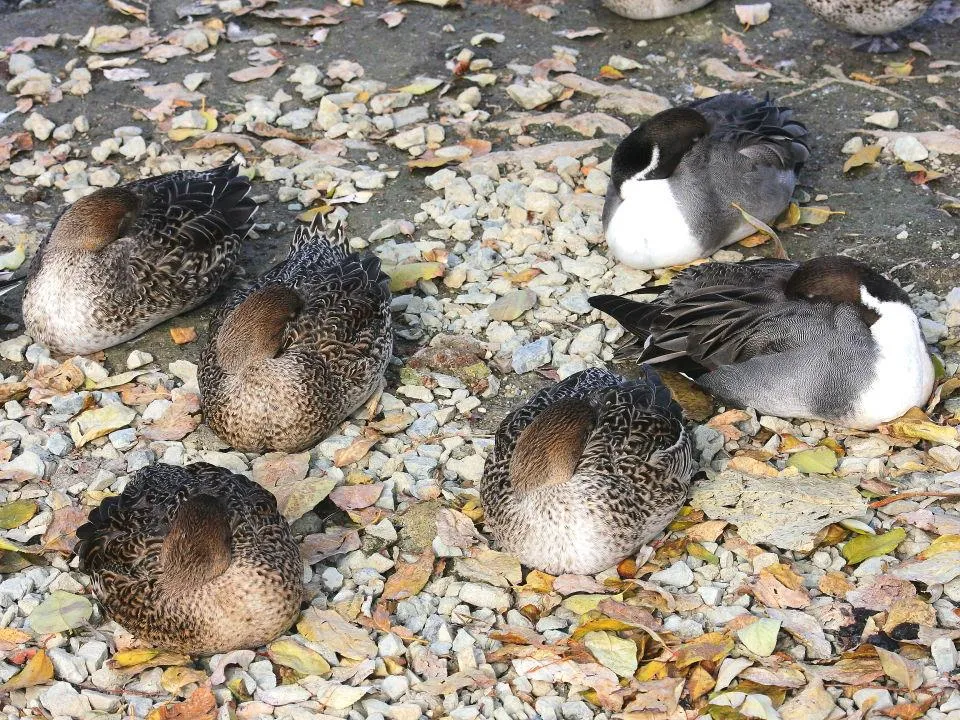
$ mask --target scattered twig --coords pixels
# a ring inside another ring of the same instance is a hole
[[[842,71],[838,71],[839,75],[831,73],[830,77],[826,77],[803,89],[781,96],[780,100],[784,100],[821,89],[835,83],[840,83],[867,90],[879,92],[906,101],[911,100],[906,96],[883,87],[872,85],[868,83],[860,81],[852,80],[842,75]],[[827,66],[829,72],[831,67]]]
[[[923,491],[907,491],[909,492],[899,493],[870,503],[868,507],[872,509],[880,508],[902,499],[907,499],[917,497],[929,497],[952,498],[960,499],[960,492],[945,492]]]

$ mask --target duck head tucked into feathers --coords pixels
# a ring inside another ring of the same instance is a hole
[[[710,127],[705,117],[695,110],[685,107],[670,109],[659,113],[630,133],[616,149],[612,164],[612,183],[619,190],[625,182],[632,179],[641,180],[665,179],[673,173],[683,157],[695,144],[709,133]]]
[[[167,536],[163,541],[160,557],[163,570],[161,581],[167,590],[173,592],[183,592],[194,586],[203,585],[220,576],[229,568],[232,559],[231,548],[232,531],[226,509],[221,501],[211,495],[201,494],[186,500],[177,510]]]
[[[934,383],[933,367],[918,319],[903,290],[862,262],[834,255],[802,263],[771,259],[742,263],[708,263],[684,269],[653,301],[643,303],[616,296],[591,296],[590,304],[618,320],[637,339],[625,352],[642,362],[662,364],[687,374],[725,404],[752,408],[765,415],[821,420],[846,427],[872,429],[926,403]]]
[[[109,617],[133,634],[155,646],[189,654],[208,655],[264,645],[288,629],[298,615],[303,594],[303,566],[298,547],[284,518],[280,515],[275,497],[252,480],[204,462],[180,467],[160,463],[141,468],[119,496],[106,498],[77,530],[79,567],[91,577],[93,591]]]
[[[866,324],[872,326],[880,317],[876,307],[878,303],[895,302],[909,306],[909,298],[901,288],[864,264],[856,260],[841,256],[827,256],[813,259],[799,266],[786,283],[785,293],[788,298],[815,302],[821,300],[839,304],[846,303],[855,306]]]
[[[510,463],[510,474],[515,487],[520,492],[531,491],[543,486],[563,484],[572,478],[596,421],[596,412],[588,402],[579,398],[568,398],[557,402],[546,409],[522,431],[514,448]]]
[[[253,293],[227,316],[216,340],[218,353],[223,370],[230,374],[237,374],[252,363],[275,357],[281,348],[283,332],[289,322],[296,318],[303,305],[302,299],[292,288],[277,284],[271,284]]]
[[[122,187],[101,189],[76,201],[65,210],[55,224],[50,236],[49,247],[96,252],[128,233],[132,228],[140,210],[140,200],[136,194]]]

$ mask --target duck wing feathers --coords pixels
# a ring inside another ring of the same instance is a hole
[[[373,256],[362,257],[349,251],[342,225],[331,231],[320,215],[312,225],[298,227],[287,259],[261,277],[251,289],[236,294],[220,308],[210,325],[210,336],[215,336],[226,317],[250,294],[270,284],[279,284],[293,289],[303,301],[302,309],[285,327],[280,352],[303,352],[305,360],[319,352],[325,356],[328,371],[327,382],[365,377],[374,366],[379,367],[384,352],[390,353],[392,347],[389,278],[382,270],[379,259]]]
[[[690,106],[706,117],[711,126],[710,138],[716,146],[725,147],[749,160],[753,164],[769,166],[797,173],[810,155],[806,139],[808,133],[805,126],[794,119],[791,109],[778,107],[768,96],[760,102],[747,93],[731,93],[693,102]]]
[[[111,594],[117,594],[118,588],[137,582],[154,583],[161,571],[160,556],[162,545],[179,506],[192,497],[205,494],[218,498],[226,509],[233,535],[231,550],[234,557],[241,556],[254,563],[263,556],[264,549],[290,540],[285,522],[279,514],[275,497],[257,484],[244,477],[206,463],[197,463],[184,467],[159,464],[141,469],[120,496],[107,498],[89,514],[88,522],[76,530],[79,541],[76,551],[83,570],[89,574],[98,573],[101,585]]]
[[[198,298],[212,294],[237,263],[242,242],[246,238],[258,207],[250,197],[251,185],[245,177],[238,175],[239,167],[231,162],[204,173],[184,171],[134,182],[124,187],[140,198],[140,208],[130,233],[116,242],[128,261],[135,285],[144,298],[157,297]]]
[[[641,465],[681,456],[684,433],[682,411],[656,373],[644,365],[642,377],[634,381],[628,381],[605,369],[589,368],[539,392],[507,416],[498,429],[496,436],[494,464],[503,463],[505,471],[520,435],[545,409],[563,400],[578,399],[589,403],[594,411],[594,426],[576,471],[632,476]]]
[[[640,362],[673,363],[688,373],[692,364],[696,375],[763,357],[775,356],[806,348],[841,345],[870,347],[870,331],[855,308],[823,299],[814,302],[793,300],[786,297],[781,286],[771,284],[757,287],[723,286],[688,288],[680,298],[660,298],[650,303],[641,303],[614,296],[599,296],[589,300],[593,306],[617,319],[623,327],[637,337],[637,342],[623,349],[625,355],[637,355]]]

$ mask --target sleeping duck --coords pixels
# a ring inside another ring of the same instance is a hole
[[[861,262],[834,255],[801,263],[770,259],[738,264],[712,263],[690,267],[679,274],[661,296],[647,304],[615,296],[595,296],[589,304],[614,318],[638,339],[624,352],[650,364],[668,363],[688,375],[721,401],[772,416],[822,420],[842,426],[867,430],[898,417],[929,399],[934,381],[934,369],[918,321],[903,290]]]
[[[603,212],[603,225],[608,246],[617,260],[633,268],[650,269],[685,264],[704,257],[757,231],[734,207],[734,203],[765,223],[772,223],[788,205],[802,165],[808,156],[805,127],[792,119],[792,113],[768,100],[759,101],[747,94],[724,94],[658,113],[629,134],[616,149],[612,159],[612,170]]]
[[[674,16],[694,11],[709,4],[712,0],[602,0],[603,6],[618,15],[635,20],[652,20]]]
[[[885,35],[905,28],[923,16],[933,3],[933,0],[803,0],[808,8],[821,19],[853,34],[873,36]],[[895,43],[882,44],[870,43],[864,47],[871,50],[898,49]]]
[[[212,295],[235,266],[258,205],[249,197],[251,187],[232,162],[205,172],[181,171],[97,191],[76,201],[61,213],[32,261],[22,303],[26,333],[55,352],[66,354],[88,354],[130,340],[165,320],[200,305]]]
[[[160,464],[142,468],[119,496],[105,499],[77,532],[81,569],[92,577],[94,592],[110,617],[132,633],[158,647],[189,654],[204,655],[262,646],[289,628],[298,615],[303,592],[303,565],[298,548],[272,494],[247,478],[204,462],[182,467]]]
[[[201,354],[198,375],[205,421],[217,434],[235,448],[249,453],[270,450],[295,452],[315,444],[367,400],[375,402],[384,383],[384,373],[392,353],[389,279],[381,270],[378,258],[349,253],[341,224],[335,233],[329,233],[321,215],[311,225],[297,228],[288,259],[259,279],[251,289],[236,293],[217,311],[210,324],[210,343]]]
[[[694,469],[690,437],[685,428],[680,409],[654,371],[644,365],[640,379],[628,381],[604,369],[585,369],[538,393],[508,415],[499,428],[479,486],[487,527],[500,549],[516,556],[522,564],[551,573],[595,574],[620,562],[662,531],[683,505]]]

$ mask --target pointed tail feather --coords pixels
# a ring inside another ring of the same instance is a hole
[[[642,303],[619,296],[613,295],[600,295],[591,297],[587,300],[591,306],[612,317],[619,322],[622,327],[642,341],[649,337],[651,323],[660,313],[662,309],[659,305],[652,303]]]

